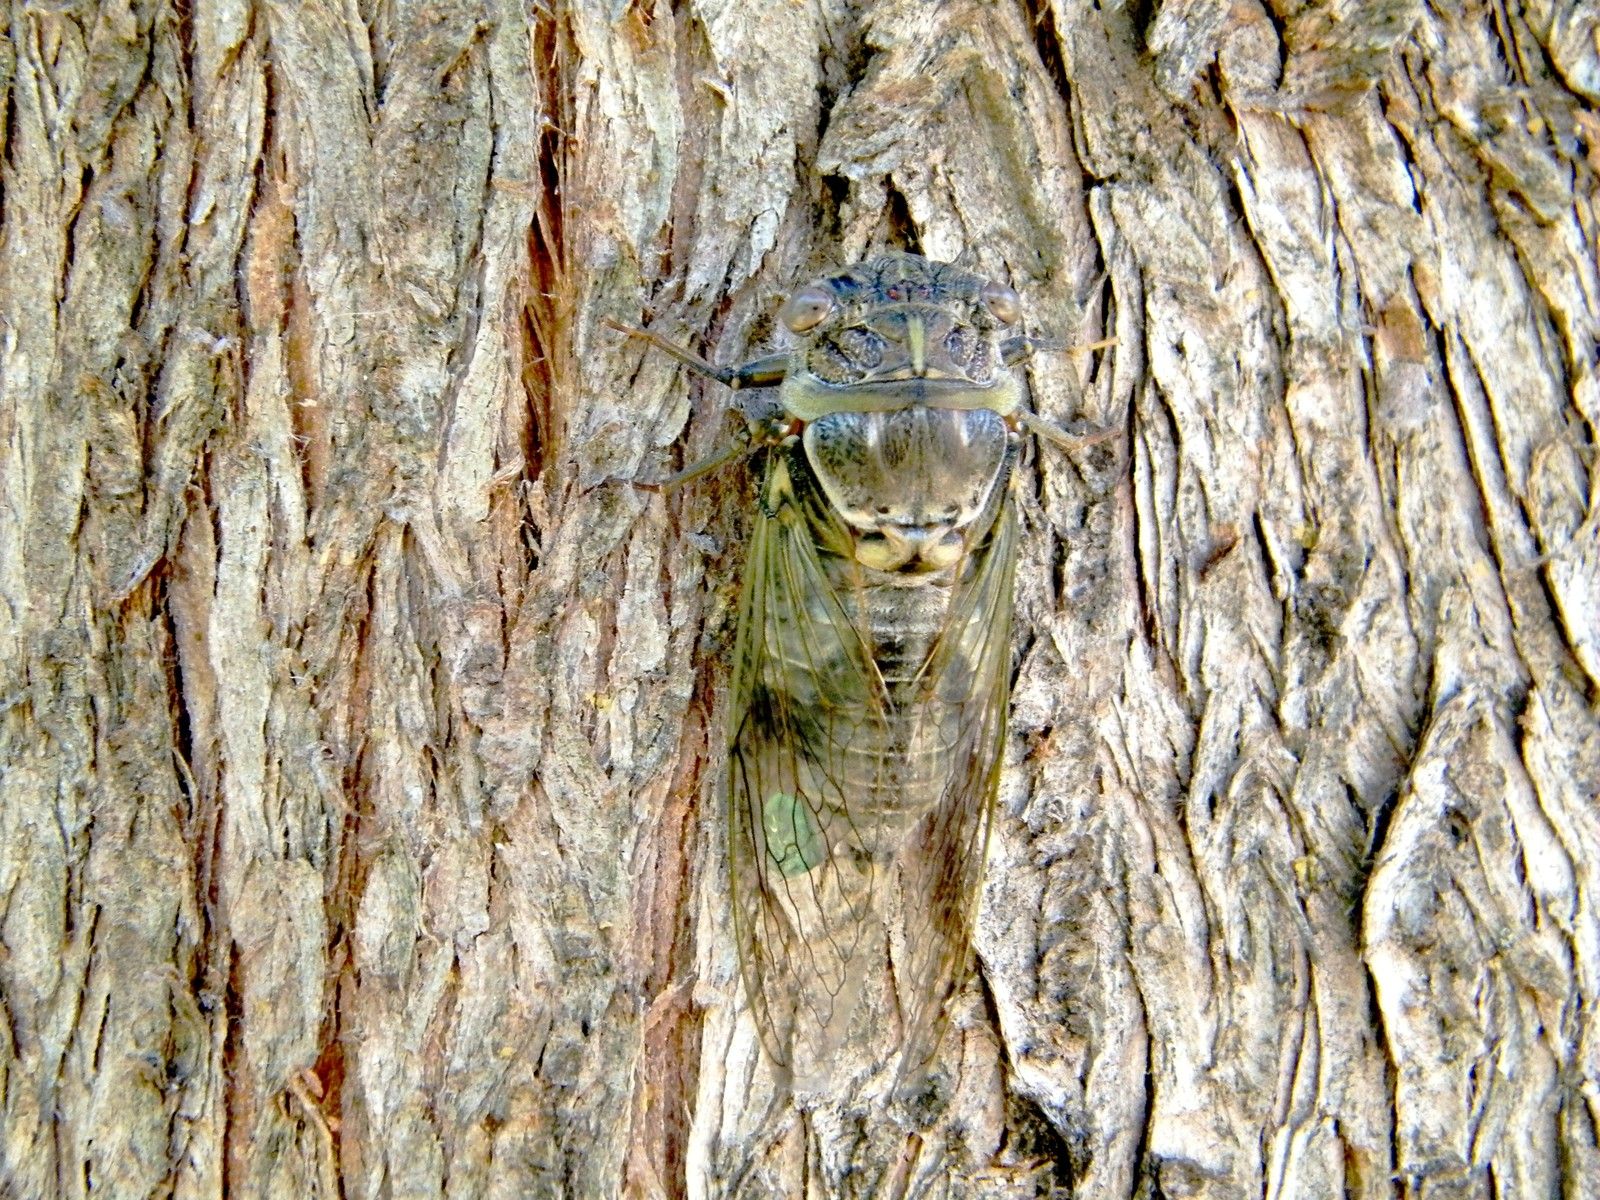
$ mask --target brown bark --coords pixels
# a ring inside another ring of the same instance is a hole
[[[1600,1194],[1593,1008],[1600,985],[1600,518],[1596,497],[1600,22],[1591,6],[1253,1],[1139,6],[927,0],[663,5],[162,4],[10,4],[4,58],[0,371],[0,1196],[972,1196],[1579,1197]],[[1124,429],[1120,451],[1034,454],[1018,485],[1024,520],[1012,733],[970,984],[957,999],[932,1084],[915,1103],[884,1101],[869,1064],[842,1059],[835,1089],[788,1095],[755,1047],[727,925],[718,782],[733,609],[753,489],[739,468],[664,500],[632,488],[726,442],[726,398],[600,324],[609,315],[735,361],[770,348],[778,298],[808,275],[887,245],[958,257],[1015,284],[1036,328],[1113,352],[1040,358],[1027,371],[1035,405],[1056,420]]]

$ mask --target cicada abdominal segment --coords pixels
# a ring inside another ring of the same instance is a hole
[[[748,1004],[768,1053],[798,1079],[825,1079],[845,1046],[892,1029],[892,1043],[867,1048],[896,1058],[899,1078],[921,1070],[937,1047],[943,1008],[967,970],[1009,703],[1011,607],[1018,534],[1008,487],[1025,430],[1072,447],[1100,439],[1072,439],[1026,411],[1015,367],[1037,344],[1018,331],[1022,301],[1010,287],[955,266],[891,252],[825,276],[793,294],[779,316],[795,341],[790,350],[729,369],[668,346],[679,362],[732,387],[776,386],[781,415],[751,430],[747,448],[766,450],[740,600],[731,685],[726,839],[734,926]],[[684,483],[745,454],[745,446],[679,472],[667,485]]]

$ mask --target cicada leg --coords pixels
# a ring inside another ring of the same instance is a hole
[[[1080,346],[1068,347],[1054,339],[1027,335],[1020,335],[1008,339],[1001,344],[1002,360],[1006,366],[1015,366],[1029,359],[1037,352],[1063,352],[1073,356],[1080,356],[1116,346],[1118,338],[1107,338]]]
[[[609,328],[646,342],[660,350],[701,376],[712,379],[736,391],[747,388],[776,386],[782,382],[789,364],[789,356],[783,353],[768,355],[738,366],[719,367],[689,349],[678,346],[647,330],[623,324],[609,317],[604,317],[601,322]]]
[[[625,325],[605,316],[601,322],[608,327],[645,342],[664,352],[695,373],[723,384],[734,391],[756,387],[771,387],[782,383],[790,358],[787,354],[768,355],[738,366],[719,367],[689,349],[676,345],[647,330]],[[777,444],[787,432],[776,432],[759,423],[744,431],[733,446],[724,451],[692,464],[664,480],[653,482],[634,481],[634,485],[642,490],[660,493],[672,491],[741,459],[763,445]]]
[[[726,450],[692,464],[663,480],[652,482],[635,480],[633,485],[641,490],[658,493],[668,493],[741,459],[754,451],[759,446],[747,432]]]
[[[1027,410],[1017,409],[1010,416],[1036,436],[1066,452],[1076,451],[1110,440],[1118,435],[1118,429],[1105,429],[1086,435],[1074,436]],[[1081,346],[1068,348],[1049,339],[1020,335],[1004,342],[1001,347],[1003,361],[1008,366],[1014,366],[1029,359],[1039,350],[1062,351],[1070,355],[1079,356],[1115,346],[1117,338],[1108,338]]]
[[[1011,415],[1031,433],[1065,452],[1077,451],[1115,438],[1121,432],[1114,428],[1101,430],[1086,435],[1074,436],[1028,410],[1016,409]]]

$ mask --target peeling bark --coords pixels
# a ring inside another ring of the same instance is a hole
[[[1600,987],[1600,511],[1596,497],[1600,19],[1587,4],[1203,3],[1101,8],[1057,0],[644,5],[10,4],[0,56],[0,492],[0,1196],[573,1196],[1582,1197],[1600,1194],[1600,1049],[1590,1016]],[[890,245],[967,262],[1015,285],[1035,328],[1109,353],[1043,356],[1027,368],[1034,406],[1056,421],[1123,429],[1121,446],[1073,456],[1037,448],[1023,470],[1013,724],[971,978],[923,1093],[891,1103],[881,1065],[842,1058],[835,1086],[793,1092],[761,1056],[738,989],[720,837],[726,667],[753,487],[739,467],[664,499],[631,487],[726,444],[729,400],[601,325],[610,316],[734,362],[772,347],[778,300],[806,277]]]

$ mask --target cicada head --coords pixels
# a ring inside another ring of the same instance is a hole
[[[1010,287],[949,264],[894,252],[824,277],[793,294],[781,318],[798,340],[780,394],[787,415],[804,423],[806,461],[834,511],[852,532],[854,557],[873,569],[919,573],[951,567],[972,550],[993,522],[997,493],[1014,459],[1016,439],[1006,419],[1020,402],[1020,383],[1002,357],[1001,342],[1020,318],[1020,300]]]
[[[1020,319],[1020,299],[1012,288],[955,266],[904,253],[890,253],[823,277],[792,295],[779,317],[800,340],[783,387],[785,404],[791,415],[807,421],[828,412],[893,407],[918,403],[947,408],[987,408],[1005,415],[1018,403],[1018,385],[1003,361],[1000,340]]]

